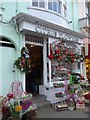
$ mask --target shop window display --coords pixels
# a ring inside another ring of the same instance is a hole
[[[80,50],[78,50],[74,47],[73,49],[73,45],[70,44],[62,41],[58,41],[60,42],[50,44],[50,55],[48,57],[51,61],[51,68],[52,72],[51,76],[51,80],[53,87],[52,86],[50,93],[51,91],[51,103],[55,105],[55,109],[64,109],[62,106],[66,106],[65,109],[69,109],[70,110],[74,110],[75,108],[79,110],[80,109],[85,109],[85,100],[83,94],[83,92],[85,92],[82,87],[84,85],[85,87],[88,83],[86,79],[79,73],[75,71],[78,71],[78,63],[80,63],[84,61],[84,54],[80,54]],[[81,99],[79,98],[83,98],[83,100]],[[67,104],[67,106],[65,105]]]
[[[66,43],[61,41],[61,42],[58,43],[54,45],[52,44],[50,44],[50,55],[47,57],[51,60],[52,74],[52,79],[53,83],[55,81],[63,81],[65,77],[68,81],[69,79],[69,73],[75,70],[76,68],[72,67],[75,66],[77,66],[77,68],[78,69],[78,63],[82,62],[84,60],[84,56],[82,55],[80,55],[80,53],[76,51],[76,48],[72,48],[71,46],[67,46],[67,45]],[[76,75],[77,77],[79,76],[77,75]],[[73,76],[74,78],[74,75]]]

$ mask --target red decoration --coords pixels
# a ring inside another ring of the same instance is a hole
[[[75,55],[73,53],[69,53],[71,54],[69,55],[73,57]]]
[[[48,55],[48,57],[50,60],[54,59],[54,56],[52,50],[52,45],[50,43],[50,55]]]
[[[7,96],[9,100],[13,98],[13,94],[7,94]]]
[[[54,57],[53,55],[48,55],[48,57],[51,61]]]
[[[73,57],[71,61],[74,62],[74,58]]]

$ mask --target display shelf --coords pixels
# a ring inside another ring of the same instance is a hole
[[[60,102],[67,99],[67,96],[57,98],[55,95],[56,93],[61,92],[64,94],[65,90],[65,87],[61,88],[57,88],[51,87],[53,88],[49,88],[47,91],[47,100],[49,100],[51,104],[55,103]]]

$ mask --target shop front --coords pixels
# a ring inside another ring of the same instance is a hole
[[[31,77],[30,78],[34,79],[35,83],[33,83],[35,92],[40,93],[38,94],[46,95],[48,100],[50,101],[52,92],[53,92],[53,83],[60,83],[60,81],[63,81],[64,83],[63,76],[64,75],[66,75],[70,73],[71,72],[79,74],[81,74],[82,76],[83,70],[82,66],[83,62],[83,56],[81,56],[82,51],[82,47],[83,42],[82,40],[84,36],[81,34],[68,29],[60,26],[35,17],[29,15],[24,13],[19,13],[15,18],[19,26],[19,31],[23,36],[23,46],[27,47],[29,50],[31,65],[35,67],[34,70],[35,70],[33,75],[35,76]],[[23,79],[24,79],[24,87],[28,92],[28,83],[29,85],[28,80],[26,73]],[[67,79],[69,79],[68,76]]]

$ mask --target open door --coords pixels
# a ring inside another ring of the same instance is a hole
[[[42,81],[43,75],[43,47],[39,46],[35,46],[30,44],[26,44],[27,49],[28,48],[30,56],[31,67],[31,71],[27,73],[26,74],[26,91],[29,93],[39,93],[39,85],[44,84],[42,83],[43,79]]]

